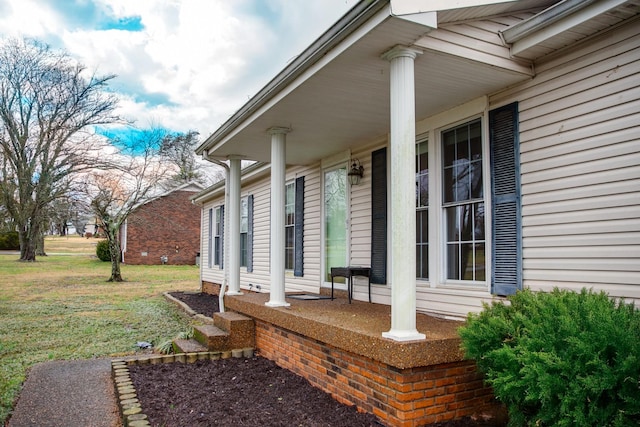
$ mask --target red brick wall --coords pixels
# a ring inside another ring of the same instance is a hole
[[[329,393],[337,400],[343,403],[356,406],[361,410],[374,414],[388,426],[417,426],[484,413],[494,415],[502,413],[502,409],[493,397],[491,389],[483,385],[482,375],[477,372],[475,362],[467,361],[408,369],[399,369],[374,360],[338,349],[261,321],[256,320],[256,346],[261,356],[275,361],[278,365],[306,378],[312,384]]]
[[[192,204],[189,198],[195,193],[187,191],[175,191],[165,196],[161,197],[141,206],[131,213],[127,220],[127,237],[126,252],[123,257],[126,264],[135,264],[156,265],[161,264],[161,256],[166,255],[168,259],[167,264],[180,265],[195,265],[196,255],[200,250],[200,227],[201,211],[199,206]],[[146,252],[147,256],[142,256],[142,252]]]

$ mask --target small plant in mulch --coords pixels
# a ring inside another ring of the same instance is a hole
[[[173,343],[175,339],[189,339],[193,338],[193,329],[186,332],[182,332],[178,334],[174,340],[170,340],[165,341],[156,347],[156,351],[162,354],[170,354],[174,352]]]
[[[507,406],[512,426],[640,426],[640,310],[629,304],[614,301],[603,292],[597,293],[584,289],[580,292],[554,289],[551,293],[521,291],[509,298],[509,303],[493,303],[478,314],[470,314],[460,333],[467,357],[475,359],[480,370],[485,373],[487,382],[493,387],[495,396]]]

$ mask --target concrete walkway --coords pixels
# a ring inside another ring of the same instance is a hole
[[[30,370],[13,413],[7,427],[121,427],[122,425],[111,375],[111,361],[107,359],[95,359],[93,360],[65,361],[46,362],[36,365]]]

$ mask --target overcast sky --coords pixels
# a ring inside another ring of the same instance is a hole
[[[109,87],[120,95],[120,114],[135,121],[138,128],[159,127],[176,132],[199,131],[203,140],[219,126],[304,49],[356,4],[357,0],[0,0],[0,35],[33,37],[66,51],[90,69],[102,74],[116,74]]]

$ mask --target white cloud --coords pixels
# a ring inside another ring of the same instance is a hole
[[[121,94],[120,113],[137,121],[139,127],[153,123],[176,131],[198,130],[204,138],[239,108],[293,58],[355,4],[356,0],[94,0],[77,0],[77,11],[65,1],[4,0],[0,7],[0,27],[5,35],[21,33],[48,41],[54,40],[89,68],[98,70],[100,74],[117,74],[110,87]],[[83,22],[72,15],[81,11],[91,15],[94,22],[98,17],[114,19],[139,17],[144,30],[137,32],[89,28],[81,23],[90,21],[88,16]],[[58,2],[57,10],[50,6]]]

